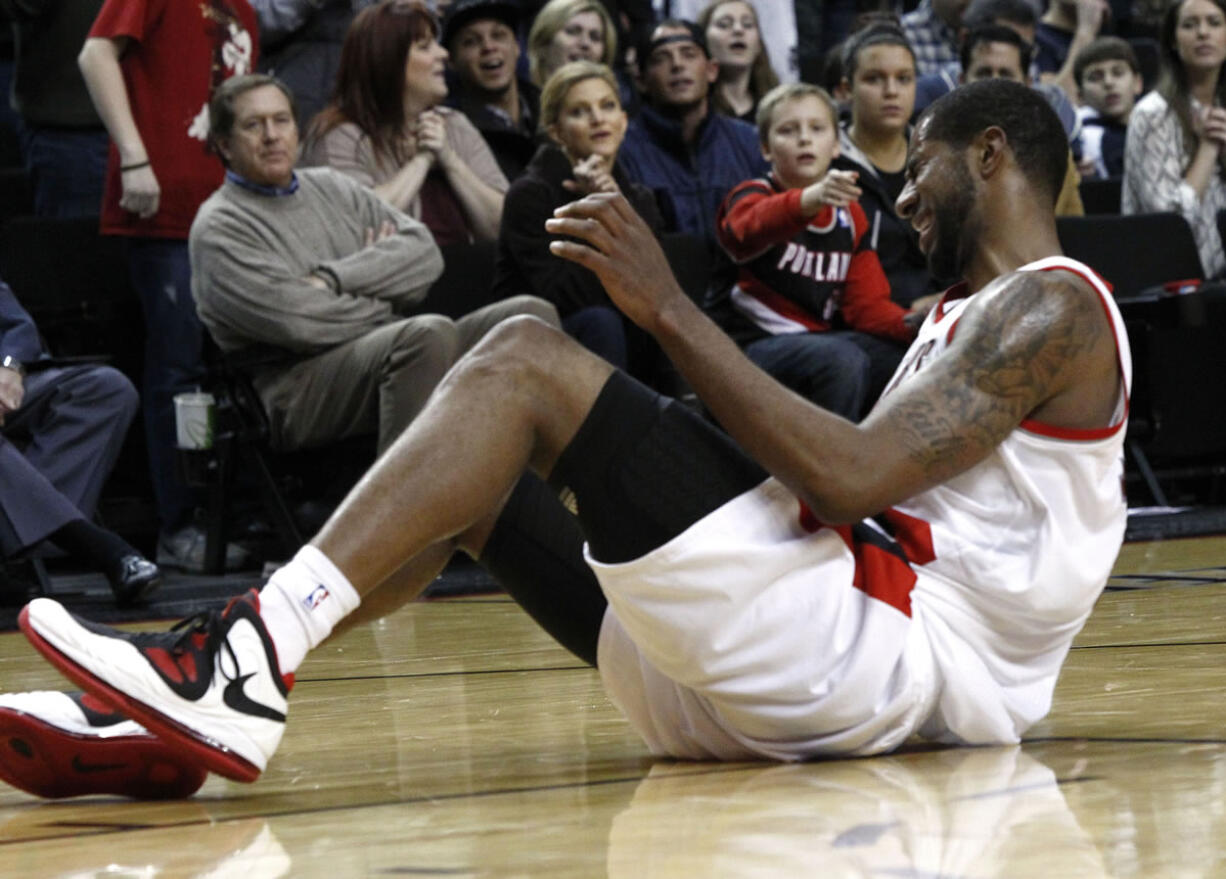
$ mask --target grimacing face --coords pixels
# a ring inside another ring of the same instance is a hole
[[[914,133],[906,167],[906,183],[895,204],[899,216],[909,221],[919,235],[919,248],[926,256],[932,276],[941,279],[961,278],[968,257],[969,241],[974,237],[976,186],[968,168],[965,154],[947,144],[927,138],[928,124],[922,124]]]

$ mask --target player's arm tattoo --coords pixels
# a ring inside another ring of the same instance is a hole
[[[960,323],[954,346],[934,363],[923,393],[905,396],[890,412],[911,460],[933,479],[943,479],[962,471],[988,455],[1023,419],[1057,392],[1084,366],[1085,355],[1096,346],[1107,329],[1100,304],[1086,291],[1075,288],[1072,281],[1050,273],[1028,272],[1010,277],[1007,288],[996,291]]]

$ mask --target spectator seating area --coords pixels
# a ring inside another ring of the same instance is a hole
[[[1195,243],[1186,222],[1176,214],[1121,215],[1121,184],[1117,180],[1083,180],[1079,189],[1086,216],[1059,218],[1059,234],[1066,253],[1094,267],[1111,282],[1129,327],[1136,377],[1127,454],[1129,501],[1135,505],[1223,504],[1222,476],[1226,473],[1226,420],[1212,376],[1226,371],[1226,346],[1216,340],[1226,319],[1226,283],[1204,283]],[[143,327],[140,307],[129,281],[123,240],[98,236],[96,218],[62,220],[33,217],[32,193],[13,128],[0,120],[0,274],[37,321],[55,357],[104,358],[141,385]],[[336,499],[373,458],[373,444],[359,444],[332,458],[355,462],[342,473],[318,466],[319,450],[286,454],[272,449],[267,421],[245,370],[251,365],[228,361],[213,349],[207,387],[218,400],[214,450],[182,458],[189,475],[209,492],[207,531],[213,570],[218,570],[225,540],[245,535],[246,520],[257,522],[274,553],[288,553],[318,524],[330,498]],[[143,547],[151,546],[157,532],[142,426],[137,420],[99,509],[102,521]],[[457,317],[490,302],[498,243],[490,241],[443,247],[445,269],[419,310]],[[662,241],[671,265],[687,295],[702,301],[713,265],[706,242],[672,234]],[[1159,66],[1158,44],[1149,28],[1130,28],[1126,19],[1119,31],[1135,50],[1146,89],[1153,86]],[[320,471],[336,477],[330,485],[319,481]],[[686,386],[678,377],[674,386],[684,395]]]
[[[1220,344],[1220,329],[1226,322],[1226,284],[1200,284],[1198,256],[1185,220],[1174,214],[1127,216],[1094,213],[1058,221],[1065,252],[1097,268],[1112,283],[1128,323],[1136,374],[1128,448],[1129,499],[1138,504],[1221,503],[1226,472],[1226,419],[1212,375],[1226,374],[1226,347]],[[139,384],[141,315],[129,285],[122,241],[97,235],[95,219],[55,220],[16,215],[0,225],[0,273],[36,319],[56,357],[104,357]],[[235,509],[252,511],[276,549],[287,550],[319,521],[309,504],[312,489],[331,495],[346,486],[321,488],[305,475],[318,472],[308,453],[281,454],[269,449],[263,416],[239,365],[216,363],[208,387],[218,399],[218,445],[210,464],[193,463],[198,480],[212,488],[209,519],[213,548],[234,532]],[[99,513],[108,526],[144,542],[155,532],[141,429],[133,428]],[[445,272],[429,293],[423,309],[457,316],[488,302],[496,245],[484,243],[445,248]],[[711,265],[702,242],[671,235],[664,245],[684,290],[698,300],[705,290]],[[373,449],[366,449],[355,460],[372,461]]]
[[[1177,213],[1130,215],[1106,214],[1058,218],[1058,230],[1065,253],[1094,267],[1109,280],[1127,323],[1135,375],[1127,448],[1130,503],[1167,506],[1190,502],[1214,504],[1223,502],[1222,476],[1226,473],[1226,413],[1221,406],[1220,391],[1212,377],[1226,372],[1226,347],[1220,343],[1222,327],[1226,325],[1226,283],[1203,283],[1196,246],[1187,222]]]
[[[288,453],[277,452],[269,445],[267,419],[240,362],[228,362],[213,348],[206,388],[216,399],[216,428],[212,452],[183,454],[183,464],[193,483],[207,490],[209,571],[220,572],[222,549],[229,538],[259,539],[267,552],[278,557],[292,551],[322,520],[330,507],[374,459],[373,441],[342,442],[343,455],[335,448]],[[0,215],[0,273],[38,323],[50,351],[57,357],[107,360],[140,386],[143,326],[139,303],[129,281],[123,239],[98,235],[98,218],[56,219],[31,216],[28,207],[28,181],[22,168],[0,170],[0,184],[26,201],[3,199],[6,215]],[[98,511],[103,522],[142,545],[149,545],[157,533],[141,423],[137,420]],[[420,309],[458,317],[489,302],[497,242],[444,246],[445,269]],[[665,246],[687,293],[701,301],[711,264],[704,242],[671,235]],[[319,467],[321,455],[328,455],[329,467]],[[335,460],[350,462],[337,471]]]

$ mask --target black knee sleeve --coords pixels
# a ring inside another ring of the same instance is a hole
[[[521,607],[557,641],[585,662],[596,666],[597,642],[607,603],[595,577],[583,558],[583,534],[576,519],[560,502],[555,492],[532,474],[526,474],[515,487],[484,547],[478,562],[497,579]]]
[[[559,459],[549,481],[569,486],[576,494],[580,522],[593,556],[609,564],[633,560],[672,539],[698,520],[766,479],[766,472],[722,432],[682,404],[654,392],[620,372],[612,374],[575,437]]]

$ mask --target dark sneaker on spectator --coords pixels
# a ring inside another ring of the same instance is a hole
[[[206,534],[203,529],[195,525],[191,525],[171,534],[163,534],[159,536],[156,561],[159,566],[181,570],[190,573],[204,573],[205,563]],[[228,572],[242,570],[249,566],[253,560],[253,553],[236,544],[228,543],[225,549],[224,569]]]
[[[45,691],[0,694],[0,779],[38,797],[61,798],[95,794],[111,794],[142,799],[185,798],[197,791],[208,775],[205,769],[178,750],[163,743],[140,726],[89,694]]]
[[[161,739],[210,770],[237,781],[254,782],[276,749],[285,728],[288,692],[293,682],[292,675],[281,676],[274,646],[259,613],[259,595],[254,589],[231,600],[223,609],[201,613],[176,625],[170,632],[128,633],[77,618],[51,598],[37,598],[20,611],[18,624],[29,641],[53,665],[82,688],[113,705]]]

